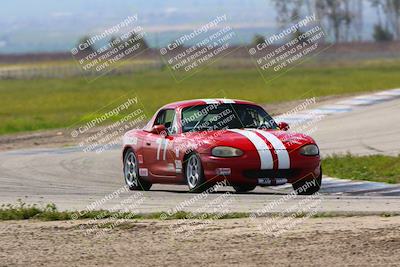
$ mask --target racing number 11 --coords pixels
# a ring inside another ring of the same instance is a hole
[[[168,139],[164,138],[158,138],[156,142],[158,144],[157,153],[157,160],[160,160],[161,147],[163,146],[162,151],[163,149],[163,160],[166,160],[166,154],[169,141]]]

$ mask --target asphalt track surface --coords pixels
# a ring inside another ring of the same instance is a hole
[[[104,200],[107,196],[124,186],[119,148],[98,154],[82,152],[78,147],[67,148],[19,150],[0,153],[0,204],[13,203],[20,198],[23,202],[40,204],[55,203],[60,210],[82,210],[90,206],[99,209],[112,209],[135,196],[134,192],[124,191],[110,199]],[[372,105],[360,105],[348,112],[341,112],[325,117],[315,125],[316,130],[312,135],[320,146],[322,155],[333,153],[374,154],[375,153],[396,155],[400,153],[400,98],[397,97],[388,101],[379,102]],[[259,210],[269,204],[281,200],[291,189],[290,184],[278,187],[258,188],[252,192],[244,194],[235,194],[230,187],[223,188],[199,201],[195,194],[187,192],[187,186],[163,185],[154,185],[150,191],[144,192],[140,204],[128,207],[136,212],[173,211],[178,205],[182,210],[212,212],[218,211],[218,201],[212,201],[222,197],[229,198],[229,212],[251,212]],[[317,196],[320,201],[319,210],[324,212],[359,213],[400,212],[400,187],[386,184],[341,180],[324,177],[322,184],[321,195]],[[270,209],[269,212],[278,212],[295,206],[302,197],[298,196],[284,201]]]

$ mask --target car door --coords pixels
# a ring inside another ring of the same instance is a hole
[[[151,133],[148,133],[145,138],[143,146],[144,153],[143,154],[144,158],[144,162],[149,171],[151,176],[161,179],[161,180],[157,182],[163,182],[163,179],[166,183],[169,179],[173,179],[176,175],[175,166],[174,159],[175,161],[175,156],[172,152],[175,131],[173,126],[175,117],[175,109],[166,109],[159,111],[153,125],[164,125],[167,130],[167,136],[163,135]]]

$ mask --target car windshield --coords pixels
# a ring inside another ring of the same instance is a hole
[[[207,105],[202,105],[185,108],[182,111],[182,128],[183,132],[196,131],[213,130],[230,129],[253,128],[277,129],[277,124],[265,110],[258,106],[247,104],[209,104]]]

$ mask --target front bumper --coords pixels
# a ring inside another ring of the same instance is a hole
[[[261,170],[258,154],[255,150],[255,152],[246,152],[242,157],[224,158],[220,158],[205,154],[200,155],[203,165],[204,172],[206,180],[214,183],[225,180],[232,184],[245,184],[258,185],[258,178],[270,178],[273,180],[276,178],[286,178],[289,183],[294,183],[299,180],[311,180],[320,176],[320,167],[321,165],[319,156],[303,156],[296,151],[290,154],[290,169],[281,169]]]

